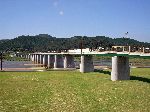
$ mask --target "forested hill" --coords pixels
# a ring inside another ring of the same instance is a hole
[[[85,37],[77,36],[69,38],[59,38],[53,37],[49,35],[43,34],[39,34],[41,35],[31,36],[20,36],[16,38],[8,40],[0,40],[0,51],[30,51],[28,52],[42,51],[44,52],[54,50],[70,49],[80,48],[81,44],[81,40],[83,44],[83,48],[90,48],[105,47],[110,48],[114,45],[126,45],[137,46],[141,46],[150,47],[150,43],[139,42],[139,41],[133,39],[127,38],[117,38],[113,39],[108,37],[103,36],[89,37],[83,36]]]

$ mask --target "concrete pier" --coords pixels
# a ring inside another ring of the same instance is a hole
[[[40,64],[43,64],[43,55],[40,55]]]
[[[64,68],[75,68],[74,58],[73,55],[65,55],[64,60]]]
[[[33,55],[34,59],[33,57],[34,61],[35,64],[36,59],[36,55]]]
[[[27,59],[30,60],[30,56],[31,56],[29,53]]]
[[[54,64],[54,68],[64,68],[64,63],[63,56],[61,55],[55,55],[54,59],[55,58]]]
[[[35,53],[34,57],[35,55],[34,62],[35,63],[36,63],[37,57]]]
[[[31,61],[34,61],[34,55],[33,54],[31,55],[30,56]]]
[[[131,46],[129,46],[129,49],[128,47],[129,50],[129,54],[131,51]]]
[[[116,57],[112,57],[112,66],[111,79],[112,81],[121,80],[129,80],[130,78],[130,71],[129,62],[129,58],[128,57],[120,56],[114,56]]]
[[[48,64],[48,55],[45,55],[45,66],[49,65]]]
[[[40,61],[40,55],[38,53],[38,58],[37,62],[39,65]]]
[[[145,53],[145,47],[143,47],[143,53]]]
[[[89,72],[93,72],[94,70],[93,59],[91,55],[82,55],[81,58],[80,71],[80,72],[84,73]]]
[[[46,56],[47,55],[43,55],[43,59],[42,57],[43,61],[43,66],[46,66],[46,58],[45,60]]]
[[[34,55],[34,63],[36,63],[36,55]]]
[[[26,59],[28,59],[28,55],[27,54],[25,55]]]
[[[38,60],[39,57],[37,53],[36,58],[36,62],[38,65],[38,61],[39,59]]]
[[[54,60],[54,55],[48,55],[47,60],[47,67],[50,68],[54,68],[54,62],[55,58]]]
[[[45,68],[48,64],[48,55],[43,55],[43,66],[45,66]]]

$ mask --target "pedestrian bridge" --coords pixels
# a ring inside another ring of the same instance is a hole
[[[93,55],[100,56],[111,56],[112,58],[112,64],[111,79],[112,81],[121,80],[129,80],[130,78],[130,73],[129,58],[132,57],[150,58],[150,53],[138,52],[131,52],[123,51],[125,52],[110,51],[106,51],[102,52],[94,51],[83,52],[79,51],[81,52],[59,52],[61,53],[52,52],[46,53],[42,52],[38,52],[27,54],[18,54],[18,56],[23,57],[25,57],[29,59],[37,64],[41,64],[47,67],[48,68],[58,69],[59,68],[66,68],[64,69],[71,68],[75,68],[74,57],[74,56],[78,55],[81,56],[80,65],[80,72],[85,73],[89,72],[93,72],[94,70],[93,59]]]

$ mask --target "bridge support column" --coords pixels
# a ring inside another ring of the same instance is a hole
[[[36,56],[36,62],[38,65],[38,58],[39,58],[37,53]]]
[[[41,54],[39,54],[39,64],[41,64]]]
[[[47,55],[43,55],[43,65],[46,66],[47,66],[48,62],[48,56]]]
[[[129,50],[129,54],[131,51],[131,46],[129,46],[129,49],[128,47]]]
[[[64,68],[63,58],[62,55],[55,55],[54,68]]]
[[[40,62],[40,56],[41,55],[37,54],[37,64],[41,63]]]
[[[112,66],[111,79],[112,81],[121,80],[129,80],[130,78],[130,71],[129,62],[129,58],[128,57],[120,56],[114,56],[116,57],[112,57]]]
[[[74,58],[73,55],[65,55],[64,60],[64,68],[75,68]]]
[[[34,63],[34,54],[32,54],[32,60]]]
[[[25,55],[26,59],[28,59],[28,54]]]
[[[38,53],[38,58],[37,63],[40,64],[40,55]]]
[[[29,60],[31,60],[31,54],[29,54]]]
[[[43,55],[43,66],[47,65],[45,64],[46,60],[45,61],[46,55]]]
[[[43,64],[43,55],[40,54],[40,64]]]
[[[30,58],[31,54],[28,54],[28,60],[30,60]]]
[[[143,47],[143,53],[145,53],[145,47]]]
[[[33,58],[34,56],[33,60],[34,58],[34,64],[36,60],[36,55],[34,53]]]
[[[81,72],[83,73],[88,72],[93,72],[94,70],[93,59],[91,55],[82,55],[81,58],[80,71]]]
[[[30,60],[33,61],[34,59],[33,58],[33,54],[30,55]]]
[[[30,55],[32,54],[28,54],[28,59],[30,62]]]
[[[37,55],[35,53],[35,58],[34,62],[37,63]]]
[[[45,55],[45,66],[48,66],[48,55]]]
[[[123,45],[123,53],[125,51],[125,47]]]
[[[48,57],[47,61],[48,59],[47,63],[48,61],[47,66],[49,68],[54,68],[54,55],[48,55],[47,59]]]

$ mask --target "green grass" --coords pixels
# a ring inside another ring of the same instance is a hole
[[[130,64],[131,62],[134,67],[134,65],[137,66],[150,66],[150,59],[146,59],[138,58],[129,58]]]
[[[114,82],[110,80],[110,75],[108,75],[109,71],[107,72],[102,71],[82,74],[77,71],[58,71],[36,72],[0,72],[0,112],[6,112],[4,111],[11,112],[26,112],[30,111],[39,112],[44,112],[48,111],[57,112],[63,111],[64,112],[73,112],[71,111],[80,112],[80,111],[87,112],[108,112],[106,111],[115,112],[122,112],[120,111],[129,112],[146,112],[150,111],[150,69],[137,68],[139,69],[131,69],[132,80],[124,81],[118,81]]]

